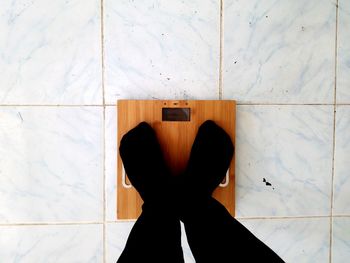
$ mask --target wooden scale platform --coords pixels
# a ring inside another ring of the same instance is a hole
[[[163,152],[165,160],[173,172],[177,174],[185,169],[193,142],[199,127],[205,120],[213,120],[227,132],[235,145],[235,117],[236,105],[235,101],[230,100],[210,100],[206,101],[190,100],[120,100],[117,102],[118,124],[118,147],[122,136],[141,122],[145,121],[151,125],[155,130]],[[143,202],[136,190],[130,184],[125,173],[120,156],[118,151],[117,168],[117,219],[135,219],[141,214],[141,206]],[[235,210],[235,154],[234,156],[225,179],[221,185],[214,191],[214,197],[222,203],[234,217]]]

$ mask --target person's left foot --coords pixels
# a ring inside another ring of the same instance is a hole
[[[182,221],[184,221],[201,210],[209,204],[213,192],[223,179],[225,176],[230,164],[234,151],[234,147],[230,136],[220,127],[213,121],[207,119],[199,128],[191,149],[189,160],[185,171],[176,180],[176,205],[177,213]]]

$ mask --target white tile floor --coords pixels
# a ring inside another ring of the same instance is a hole
[[[1,79],[0,100],[1,104],[102,104],[101,79],[102,70],[101,63],[101,36],[100,32],[101,16],[99,0],[50,1],[40,0],[31,1],[23,0],[19,1],[5,0],[0,2],[0,48],[1,52],[0,65]]]
[[[39,225],[17,226],[0,226],[1,262],[34,262],[38,263],[57,262],[79,262],[83,263],[90,262],[102,262],[103,254],[103,224],[78,225]]]
[[[116,99],[135,99],[237,99],[236,178],[236,213],[239,220],[288,262],[347,262],[350,255],[350,140],[350,33],[350,0],[298,0],[294,1],[222,0],[139,0],[58,0],[51,2],[40,0],[2,0],[0,7],[0,262],[44,262],[115,262],[122,250],[133,223],[116,221],[115,181],[116,135]],[[183,235],[186,262],[194,262],[187,244]],[[263,177],[273,185],[267,186],[263,181]]]
[[[105,98],[108,103],[114,103],[118,99],[126,98],[135,99],[169,98],[174,99],[188,98],[205,99],[217,98],[218,94],[220,35],[220,1],[214,0],[170,1],[131,1],[127,0],[115,1],[107,0],[105,14]]]
[[[330,215],[330,209],[332,162],[333,106],[287,105],[240,105],[237,110],[236,153],[236,213],[238,217],[291,216],[297,216]],[[263,182],[263,178],[273,185],[268,186]]]
[[[265,1],[253,0],[248,1],[240,0],[224,0],[224,50],[223,85],[225,98],[242,100],[246,102],[261,103],[333,103],[334,83],[334,67],[336,8],[333,2],[329,0],[311,0],[279,1],[269,0]]]

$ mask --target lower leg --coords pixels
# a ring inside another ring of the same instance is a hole
[[[129,235],[125,248],[117,262],[120,263],[131,263],[150,262],[161,263],[165,262],[174,263],[182,263],[184,262],[181,244],[181,228],[179,219],[175,216],[164,211],[150,207],[144,204],[142,209],[142,213],[135,223]]]
[[[190,157],[186,171],[180,178],[179,187],[181,189],[179,197],[181,219],[184,223],[189,244],[197,263],[204,263],[218,262],[222,263],[229,262],[283,262],[276,254],[258,239],[247,229],[230,215],[226,208],[210,196],[216,187],[217,187],[224,177],[228,168],[233,155],[234,148],[231,140],[228,134],[221,128],[212,121],[206,121],[200,127],[193,145],[191,151]]]
[[[239,262],[267,262],[271,263],[278,262],[284,262],[281,258],[240,223],[232,217],[223,205],[213,198],[211,198],[204,202],[200,205],[196,205],[197,209],[186,215],[183,219],[188,240],[190,246],[197,263],[216,262]]]
[[[161,150],[154,131],[148,123],[140,123],[138,126],[128,132],[122,139],[120,145],[120,153],[126,172],[131,183],[139,193],[144,202],[141,215],[136,222],[130,234],[124,250],[118,262],[120,263],[161,262],[180,263],[184,262],[181,244],[181,235],[180,222],[178,217],[173,210],[173,196],[172,179],[167,167],[163,159]]]

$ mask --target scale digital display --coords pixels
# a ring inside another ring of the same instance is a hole
[[[190,112],[191,114],[190,108],[162,108],[162,121],[190,121]]]

